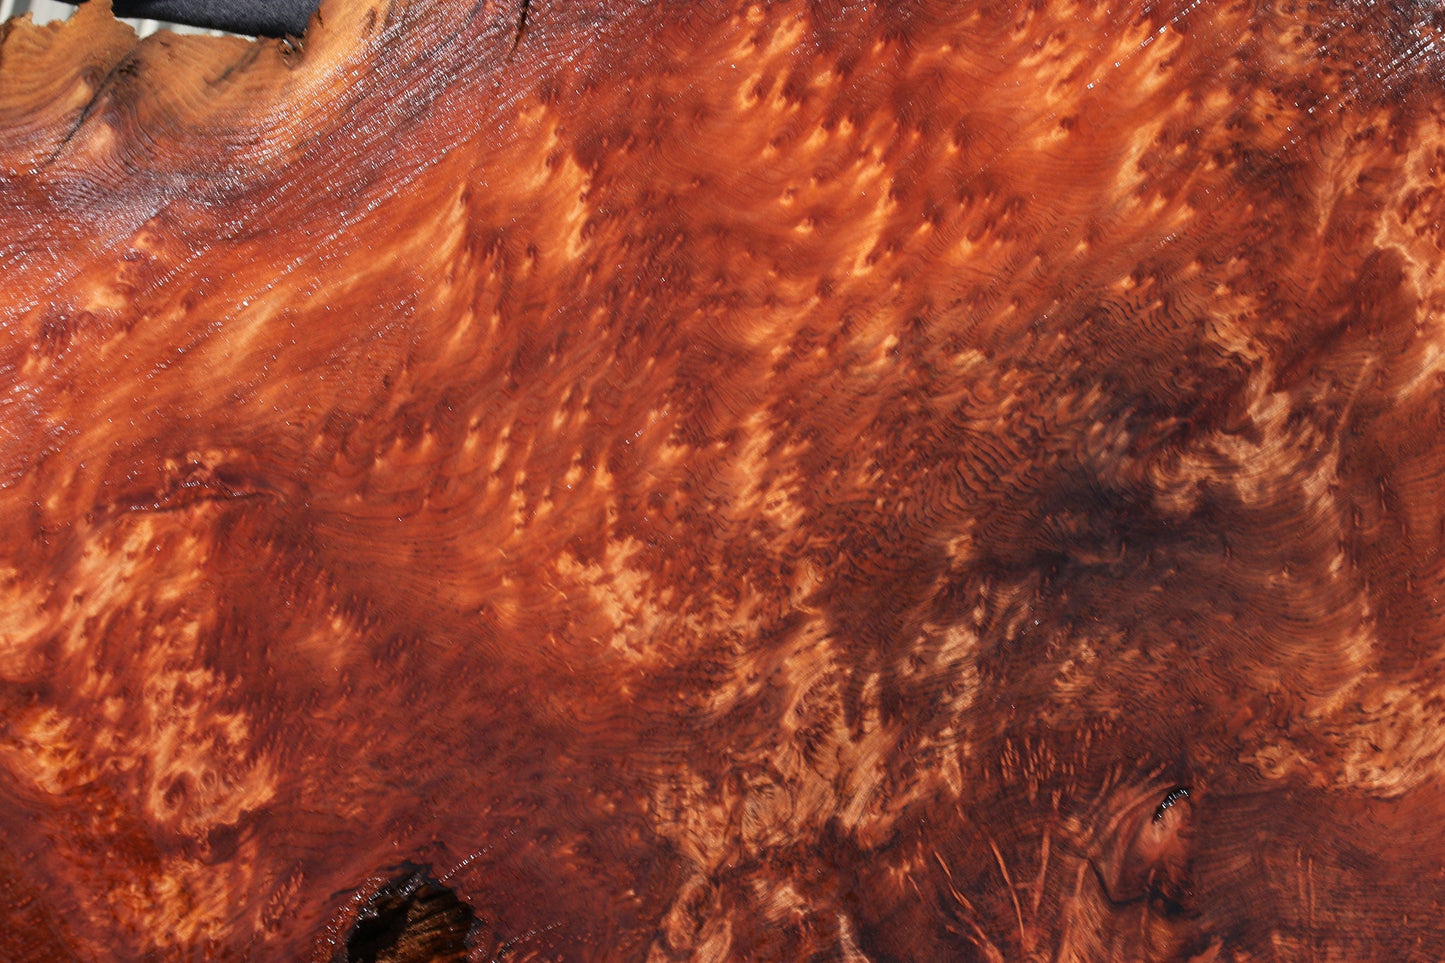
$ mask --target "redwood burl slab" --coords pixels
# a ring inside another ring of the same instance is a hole
[[[64,26],[7,25],[0,53],[0,952],[4,960],[1118,961],[1437,961],[1445,957],[1445,192],[1445,44],[1429,4],[1266,5],[467,3],[328,0],[303,41],[134,37],[95,1]]]

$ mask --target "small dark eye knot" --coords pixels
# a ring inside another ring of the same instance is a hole
[[[1175,787],[1169,791],[1155,811],[1152,818],[1153,822],[1157,823],[1163,818],[1165,813],[1180,801],[1189,797],[1191,791],[1186,787]]]

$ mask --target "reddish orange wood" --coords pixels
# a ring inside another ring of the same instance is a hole
[[[466,3],[329,0],[302,43],[133,36],[94,1],[65,26],[6,25],[0,52],[0,950],[4,960],[1433,961],[1445,958],[1445,622],[1445,445],[1445,127],[1440,20],[1428,4],[1224,4]]]

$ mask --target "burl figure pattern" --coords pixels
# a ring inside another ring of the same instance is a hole
[[[661,3],[327,0],[302,41],[134,36],[96,0],[63,25],[6,24],[0,58],[0,951],[4,961],[1195,961],[1438,961],[1445,957],[1445,39],[1435,3]]]

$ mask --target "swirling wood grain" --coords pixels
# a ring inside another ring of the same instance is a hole
[[[1445,620],[1445,444],[1445,92],[1439,11],[1430,3],[623,3],[328,0],[302,40],[134,36],[96,0],[63,25],[6,24],[0,51],[0,949],[5,960],[963,960],[1420,961],[1445,959]]]

